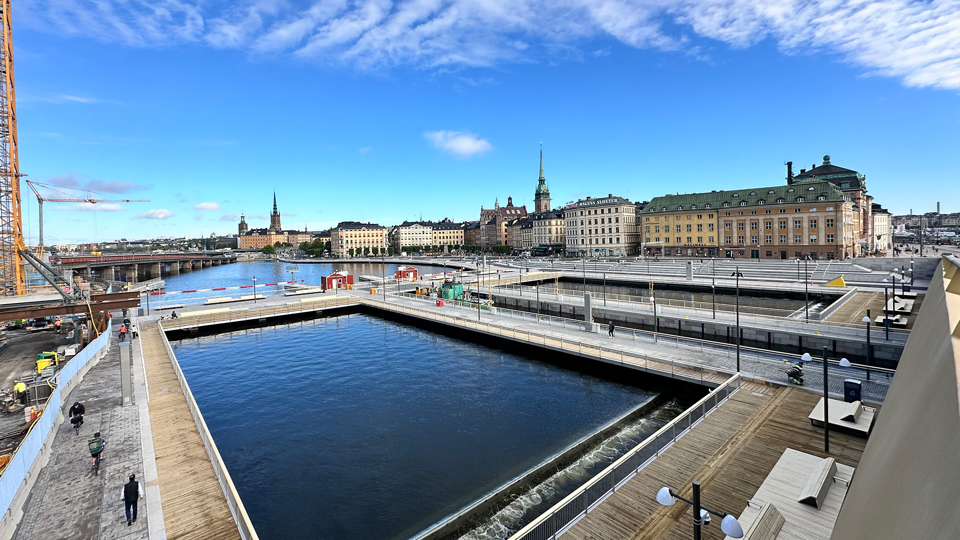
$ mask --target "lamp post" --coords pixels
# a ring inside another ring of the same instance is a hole
[[[739,278],[743,276],[739,271],[739,267],[735,266],[736,286],[736,362],[737,372],[740,373],[740,352],[741,340],[740,338],[741,334],[740,325],[739,302]]]
[[[889,341],[889,315],[887,311],[888,307],[888,285],[887,287],[888,280],[883,278],[884,288],[884,304],[882,312],[883,318],[883,322],[885,330],[885,339]]]
[[[870,335],[871,335],[870,329],[871,321],[870,315],[870,311],[868,308],[866,311],[866,316],[862,320],[866,325],[866,334],[867,356],[867,364],[868,368],[866,371],[866,377],[869,382],[870,379],[870,372],[869,368],[872,364],[871,360],[872,358],[872,352]]]
[[[656,499],[659,504],[669,507],[674,505],[676,498],[693,506],[693,539],[701,540],[701,527],[711,522],[710,513],[721,518],[721,532],[732,538],[742,538],[744,534],[742,527],[734,516],[712,510],[701,505],[700,498],[700,485],[699,481],[692,481],[692,500],[687,499],[675,493],[668,487],[661,488],[657,494]]]
[[[256,286],[256,278],[255,275],[252,279],[253,283],[253,295],[254,303],[256,304],[257,299]]]
[[[911,285],[912,288],[914,284],[914,277],[915,275],[913,271],[914,267],[914,262],[912,258],[910,261]]]
[[[654,334],[655,342],[656,343],[658,339],[658,313],[655,294],[655,290],[651,290],[651,302],[653,303],[653,307],[655,322]]]
[[[605,295],[606,291],[605,278],[605,271],[603,274],[603,300],[605,308],[606,306],[606,300]]]
[[[797,267],[797,271],[798,281],[800,281],[800,258],[796,259]]]
[[[809,283],[809,276],[808,272],[807,259],[804,259],[804,274],[805,296],[805,322],[808,323],[809,321],[809,293],[808,289]]]

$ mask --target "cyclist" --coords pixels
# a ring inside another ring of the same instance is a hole
[[[83,421],[83,415],[85,412],[85,407],[79,402],[75,402],[70,408],[68,412],[68,416],[70,419],[71,424],[78,425],[82,425]]]
[[[100,432],[95,432],[93,438],[88,441],[88,447],[91,457],[92,466],[97,466],[97,459],[102,459],[102,455],[105,447],[106,440],[102,438]]]

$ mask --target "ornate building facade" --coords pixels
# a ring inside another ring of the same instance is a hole
[[[280,215],[278,210],[275,193],[274,192],[273,207],[270,216],[270,228],[263,228],[249,229],[244,215],[241,213],[241,220],[238,226],[238,249],[261,249],[266,246],[273,246],[277,244],[289,244],[295,247],[304,242],[312,241],[312,236],[308,231],[288,230],[282,230]]]

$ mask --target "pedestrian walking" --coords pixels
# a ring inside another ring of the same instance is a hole
[[[130,330],[131,330],[132,338],[137,340],[138,336],[138,329],[136,325],[137,324],[132,324]]]
[[[137,521],[137,510],[138,500],[142,500],[144,497],[141,484],[136,479],[135,473],[129,476],[129,482],[123,486],[122,491],[121,498],[123,502],[128,526]]]
[[[614,338],[615,327],[613,322],[611,321],[608,328],[608,333],[610,338]]]

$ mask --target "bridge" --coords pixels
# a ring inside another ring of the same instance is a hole
[[[166,276],[174,276],[193,270],[237,262],[237,255],[232,252],[178,252],[159,254],[127,254],[92,256],[73,256],[59,257],[58,262],[61,270],[71,270],[86,278],[97,277],[105,281],[125,281],[131,283],[136,283],[141,280],[159,278]]]

